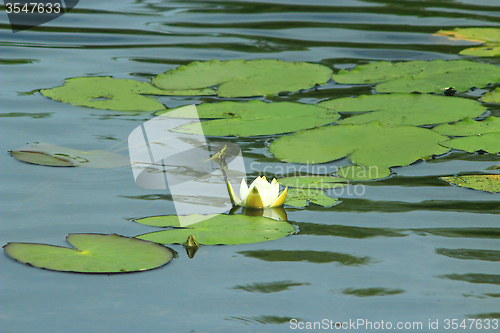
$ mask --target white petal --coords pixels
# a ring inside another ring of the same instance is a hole
[[[240,200],[243,202],[245,202],[247,197],[249,193],[250,192],[246,182],[245,178],[243,178],[241,183],[240,186]]]

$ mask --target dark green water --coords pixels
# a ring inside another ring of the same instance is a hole
[[[311,205],[305,209],[288,210],[288,217],[302,232],[276,241],[250,245],[202,247],[191,261],[180,246],[172,246],[181,256],[164,267],[150,272],[110,276],[67,274],[31,268],[1,255],[1,332],[289,332],[289,320],[320,321],[324,319],[343,322],[360,320],[397,323],[422,322],[421,332],[444,332],[446,319],[500,318],[500,272],[500,207],[499,196],[445,185],[436,176],[478,172],[500,162],[500,156],[459,154],[392,170],[397,175],[384,181],[367,183],[363,195],[340,195],[342,203],[330,208]],[[122,148],[131,130],[153,117],[150,113],[130,114],[86,108],[55,102],[32,90],[61,85],[69,77],[97,75],[148,81],[151,76],[194,60],[258,59],[263,58],[320,63],[338,69],[375,60],[405,60],[460,59],[458,52],[472,43],[431,35],[438,30],[459,27],[500,25],[500,3],[496,0],[417,1],[389,0],[272,0],[264,1],[81,1],[72,12],[42,26],[13,34],[2,6],[1,14],[1,150],[2,193],[0,245],[10,241],[46,243],[65,246],[66,234],[81,232],[112,233],[133,236],[153,229],[130,222],[131,218],[176,213],[167,193],[137,188],[130,169],[51,168],[22,163],[12,158],[6,151],[37,141],[84,150]],[[249,170],[279,170],[284,166],[270,154],[266,146],[273,138],[232,140],[241,146]],[[370,93],[372,87],[339,86],[330,81],[322,90],[271,99],[315,103],[321,99]],[[169,107],[214,100],[208,98],[162,97],[158,99]],[[439,321],[439,330],[428,330],[429,321]],[[478,60],[500,65],[499,58]],[[330,165],[334,166],[349,164],[344,159]],[[378,331],[360,325],[358,331]],[[459,330],[473,333],[476,328]]]

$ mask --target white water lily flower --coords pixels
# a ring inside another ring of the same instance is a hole
[[[238,197],[231,184],[228,180],[228,190],[231,200],[234,205],[239,205],[243,207],[261,209],[269,207],[278,207],[283,205],[287,196],[288,186],[280,195],[279,190],[279,185],[275,178],[270,184],[267,180],[265,176],[261,177],[257,177],[248,188],[245,178],[242,179],[240,190],[240,197]]]

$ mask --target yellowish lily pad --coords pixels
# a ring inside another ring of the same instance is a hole
[[[481,97],[481,100],[485,103],[500,104],[500,88],[497,87],[494,91],[486,93],[486,94]]]
[[[496,193],[500,192],[500,175],[469,175],[465,176],[459,176],[441,177],[441,179],[451,184],[476,190],[492,193]]]
[[[476,27],[474,28],[458,28],[451,30],[440,30],[435,35],[447,36],[454,39],[481,42],[486,44],[485,46],[469,48],[461,51],[460,54],[467,55],[485,57],[494,57],[500,55],[500,28],[492,28]]]

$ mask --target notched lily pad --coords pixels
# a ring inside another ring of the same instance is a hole
[[[489,92],[482,96],[481,99],[484,103],[499,104],[500,104],[500,88],[497,87],[494,91]]]
[[[447,36],[455,39],[473,41],[481,42],[486,44],[485,46],[469,48],[461,51],[460,54],[467,55],[485,57],[491,57],[500,56],[500,29],[496,28],[483,28],[479,27],[477,28],[458,28],[451,30],[440,30],[435,35]]]
[[[393,92],[410,93],[415,91],[420,92],[430,92],[441,93],[452,85],[457,91],[462,92],[468,91],[471,87],[483,87],[500,82],[500,67],[488,64],[478,63],[466,60],[454,60],[450,61],[438,60],[431,61],[389,62],[381,61],[358,66],[351,70],[340,70],[337,75],[333,75],[333,79],[337,82],[343,84],[377,84],[376,89],[377,92]]]
[[[286,222],[276,221],[268,218],[242,215],[211,214],[210,218],[198,223],[191,224],[183,228],[176,228],[139,235],[137,238],[163,244],[181,244],[185,243],[187,238],[192,235],[200,245],[216,245],[220,244],[231,245],[263,242],[278,239],[286,236],[295,232],[294,226]],[[180,225],[177,216],[173,215],[169,216],[159,216],[136,220],[137,222],[150,225],[166,227]],[[191,214],[194,219],[199,219],[199,214]]]
[[[239,59],[223,61],[214,60],[203,62],[196,61],[184,66],[180,66],[157,76],[151,82],[161,89],[199,89],[209,87],[218,86],[216,94],[220,97],[242,97],[266,95],[274,95],[280,92],[295,92],[299,90],[312,88],[317,84],[325,84],[330,78],[333,70],[323,65],[302,62],[288,62],[277,60],[243,60]]]
[[[33,164],[49,166],[79,167],[100,168],[116,168],[130,165],[130,160],[125,156],[111,152],[98,150],[88,151],[83,151],[40,142],[10,151],[11,155],[17,159],[24,162]]]
[[[440,143],[444,146],[450,148],[467,151],[468,152],[485,151],[489,153],[494,154],[500,153],[500,132],[495,132],[482,135],[478,135],[458,138],[453,139]]]
[[[496,132],[500,132],[500,118],[491,116],[483,120],[479,121],[475,121],[470,118],[466,118],[459,122],[452,124],[443,124],[433,128],[433,130],[443,135],[452,136],[467,136],[478,135]]]
[[[248,102],[233,102],[229,101],[218,103],[204,103],[197,106],[198,116],[203,119],[215,119],[201,122],[201,134],[199,123],[193,123],[177,127],[173,131],[183,133],[216,136],[237,136],[242,137],[266,135],[293,132],[303,129],[321,126],[331,123],[340,118],[339,114],[321,107],[298,103],[282,102],[267,103],[255,100]],[[185,118],[181,107],[165,113],[162,111],[158,113],[171,118]]]
[[[476,118],[488,110],[478,102],[470,99],[455,97],[451,97],[422,94],[398,94],[361,95],[355,98],[348,97],[335,99],[319,103],[318,106],[324,107],[340,113],[354,113],[354,115],[337,122],[339,124],[360,124],[377,120],[384,124],[395,125],[427,125],[451,122],[460,120],[466,117]],[[359,115],[355,114],[359,112],[370,112]]]
[[[465,176],[461,176],[439,177],[443,180],[451,184],[472,189],[492,193],[496,193],[500,192],[500,175],[469,175]]]
[[[44,244],[24,243],[11,242],[3,247],[7,255],[20,262],[41,268],[58,271],[85,273],[117,273],[143,271],[153,269],[166,264],[173,258],[172,252],[167,248],[158,244],[112,234],[69,234],[66,239],[75,249]]]
[[[289,162],[309,164],[330,162],[348,156],[352,163],[362,166],[375,166],[385,168],[396,166],[406,166],[418,160],[445,153],[450,150],[439,145],[439,143],[449,138],[430,130],[411,126],[387,126],[375,121],[366,124],[356,125],[343,125],[329,126],[308,130],[301,131],[288,136],[284,136],[273,142],[270,147],[271,152],[279,159]]]
[[[338,203],[339,199],[328,197],[326,193],[321,190],[313,189],[309,189],[293,188],[288,190],[287,198],[286,199],[285,204],[294,207],[304,207],[308,205],[308,201],[321,206],[329,207]]]
[[[114,79],[111,77],[78,77],[67,79],[63,86],[57,87],[50,89],[42,89],[40,92],[45,96],[55,100],[76,105],[94,108],[123,111],[153,111],[164,110],[165,106],[153,98],[141,95],[209,95],[214,94],[214,90],[172,90],[170,91],[159,89],[148,83],[133,80],[121,79]]]

